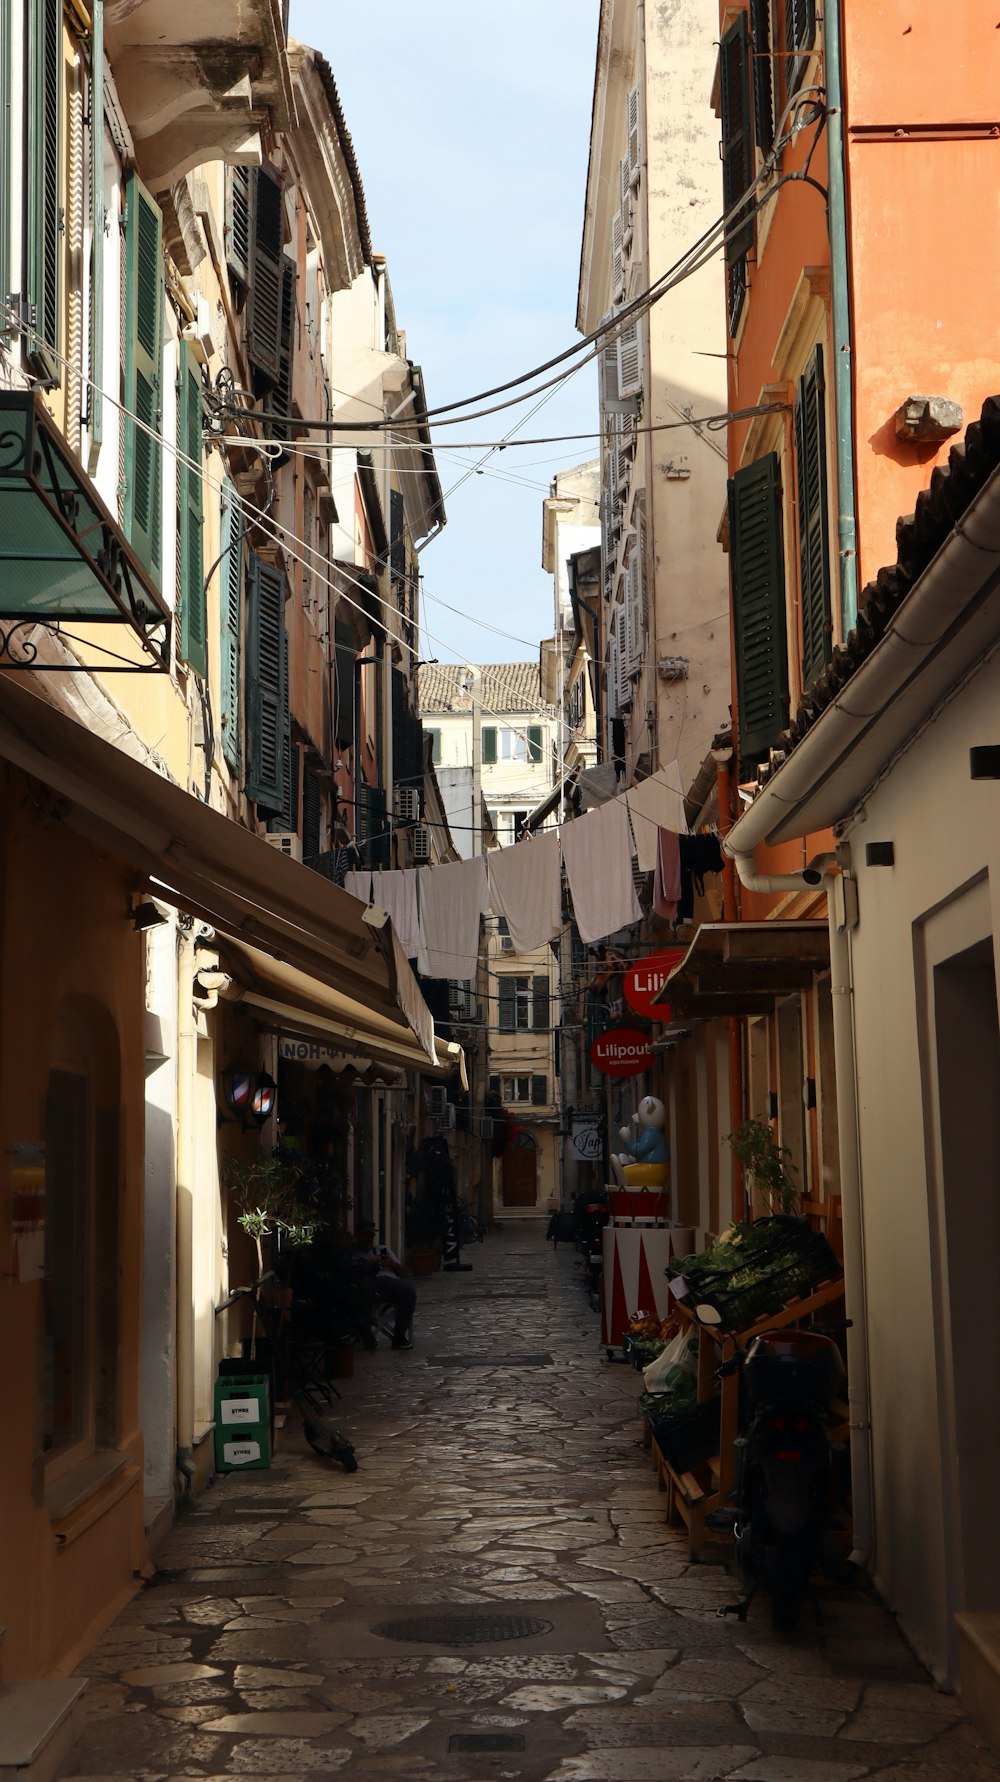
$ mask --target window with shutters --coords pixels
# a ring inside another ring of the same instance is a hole
[[[814,355],[798,383],[794,413],[799,535],[800,600],[802,631],[802,685],[805,690],[829,662],[832,651],[832,632],[824,372],[822,347],[817,345]]]
[[[287,640],[284,621],[285,581],[283,572],[251,553],[248,587],[247,655],[247,790],[249,797],[270,813],[281,812],[286,801],[287,752],[290,746],[288,697]]]
[[[220,730],[223,755],[230,767],[238,774],[241,763],[241,638],[243,563],[243,519],[242,508],[234,487],[227,479],[222,486],[221,529],[222,560],[220,566],[220,657],[221,703]]]
[[[203,576],[202,384],[199,365],[187,343],[181,341],[179,358],[178,435],[180,450],[178,457],[180,578],[179,583],[180,621],[180,652],[183,660],[204,677],[207,673],[206,591]]]
[[[548,1080],[545,1074],[533,1074],[531,1078],[531,1103],[536,1106],[545,1105],[548,1101]]]
[[[502,1081],[502,1087],[501,1091],[502,1099],[505,1103],[514,1103],[529,1104],[532,1099],[532,1078],[528,1075],[522,1076],[503,1076]]]
[[[643,386],[643,326],[640,318],[636,317],[621,327],[617,342],[618,388],[619,399],[624,399],[641,395]]]
[[[766,756],[788,721],[788,677],[780,471],[777,456],[771,453],[736,473],[728,485],[731,571],[736,655],[737,712],[741,758],[751,763]]]
[[[161,212],[134,173],[128,177],[125,189],[125,393],[123,433],[124,463],[124,528],[136,554],[155,579],[159,580],[161,552],[162,450],[158,437],[162,422],[163,271]]]
[[[481,730],[481,759],[483,765],[494,765],[497,761],[497,729],[493,726],[483,726]]]
[[[299,833],[301,748],[292,742],[290,724],[286,727],[282,763],[282,788],[280,806],[267,816],[266,826],[269,832]]]
[[[815,0],[784,0],[785,55],[784,59],[786,100],[794,95],[802,84],[811,51],[815,43],[816,31],[816,9]]]
[[[362,784],[357,787],[356,819],[357,823],[357,837],[362,849],[363,866],[378,869],[390,866],[390,838],[387,817],[387,801],[384,789]]]
[[[729,331],[735,333],[741,314],[747,286],[746,260],[754,240],[754,219],[749,205],[731,215],[747,193],[754,176],[751,123],[752,111],[749,75],[749,36],[746,16],[741,14],[724,35],[720,48],[724,210],[728,220],[725,231],[725,251],[727,270]]]
[[[29,340],[26,356],[29,367],[42,376],[61,383],[62,370],[56,355],[61,349],[61,270],[63,235],[60,195],[62,135],[63,25],[63,0],[30,0],[27,7],[28,151],[24,192],[26,232],[26,293],[33,312],[33,325],[40,339]],[[9,44],[9,24],[3,27]],[[6,282],[0,296],[6,296]],[[0,8],[5,15],[12,9]]]
[[[550,992],[548,976],[542,974],[532,976],[532,1026],[536,1029],[548,1029],[550,1025]]]
[[[427,733],[431,739],[431,757],[432,763],[436,765],[440,764],[442,758],[441,753],[441,743],[442,733],[440,728],[430,728]]]
[[[303,855],[307,860],[319,855],[321,848],[323,803],[322,786],[319,767],[313,763],[304,765],[302,775],[302,788],[301,809],[302,815],[301,832]]]
[[[247,166],[234,166],[227,169],[225,239],[227,267],[236,288],[238,306],[244,297],[249,283],[253,236],[254,209],[256,194],[255,168]]]
[[[640,116],[639,110],[640,104],[639,89],[637,85],[629,91],[627,102],[627,117],[628,139],[627,159],[630,185],[633,190],[637,187],[640,178],[641,164]]]
[[[543,756],[543,732],[541,726],[530,725],[527,730],[527,760],[532,763],[541,763]]]
[[[296,326],[296,291],[297,273],[294,261],[287,253],[280,255],[280,309],[277,376],[273,389],[266,391],[263,404],[269,435],[280,442],[288,442],[292,436],[291,406],[292,402],[292,371],[294,355]],[[271,462],[276,468],[287,461],[288,453],[280,452]]]
[[[283,206],[281,182],[275,171],[265,166],[254,169],[254,199],[246,315],[246,339],[247,353],[262,385],[272,387],[280,381],[283,302],[284,297]]]
[[[753,96],[754,130],[757,147],[762,157],[766,157],[773,146],[774,134],[773,71],[770,41],[770,0],[750,0],[749,22]]]

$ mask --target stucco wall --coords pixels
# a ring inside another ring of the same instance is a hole
[[[956,1506],[947,1496],[947,1461],[941,1454],[942,1428],[947,1428],[947,1324],[934,1334],[942,1266],[935,1259],[934,1171],[928,1122],[933,1113],[919,1037],[926,1032],[926,972],[919,960],[928,923],[980,875],[987,874],[995,935],[1000,927],[1000,828],[996,822],[996,784],[970,782],[968,748],[994,733],[1000,698],[1000,661],[995,657],[935,719],[867,801],[865,814],[850,836],[859,885],[860,918],[853,945],[871,1375],[877,1535],[876,1577],[918,1651],[940,1677],[949,1671],[950,1614],[964,1604],[948,1594]],[[894,868],[865,867],[864,845],[873,840],[894,842]],[[993,1421],[995,1404],[983,1375],[983,1413]],[[992,1371],[992,1356],[986,1352],[972,1366]]]

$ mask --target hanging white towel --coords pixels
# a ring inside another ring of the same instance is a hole
[[[613,799],[599,809],[561,826],[562,850],[578,928],[584,942],[593,943],[641,919],[642,914],[633,883],[628,812],[624,799]]]
[[[478,958],[480,917],[488,907],[486,866],[482,856],[470,860],[444,864],[434,868],[422,867],[417,871],[419,931],[418,969],[424,976],[465,981],[475,978]]]
[[[487,857],[491,909],[506,920],[515,954],[528,953],[546,944],[559,933],[561,926],[561,878],[558,831],[552,830],[511,847],[492,850]]]
[[[626,797],[631,817],[640,872],[651,872],[655,870],[658,828],[681,832],[687,829],[679,770],[676,763],[672,763],[627,791]]]
[[[363,871],[351,871],[344,874],[344,889],[367,905],[371,900],[371,890],[373,874],[370,868]]]
[[[405,956],[409,959],[415,958],[419,950],[416,879],[413,869],[394,869],[375,872],[373,880],[373,896],[375,904],[386,910],[391,918]]]

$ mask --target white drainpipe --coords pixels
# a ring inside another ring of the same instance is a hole
[[[848,1562],[862,1571],[869,1565],[874,1546],[871,1435],[869,1408],[869,1363],[853,991],[849,934],[857,920],[856,881],[845,873],[831,874],[832,855],[821,856],[816,864],[790,874],[766,874],[758,872],[753,854],[735,851],[725,838],[722,849],[733,858],[741,884],[751,892],[770,893],[825,888],[830,932],[831,989],[843,1233],[846,1317],[850,1320],[847,1342],[854,1548]]]

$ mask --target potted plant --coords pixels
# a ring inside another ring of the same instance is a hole
[[[750,1203],[757,1213],[776,1214],[794,1214],[798,1208],[799,1189],[791,1173],[789,1147],[777,1144],[767,1123],[750,1118],[735,1131],[725,1135],[725,1140],[743,1167]]]

